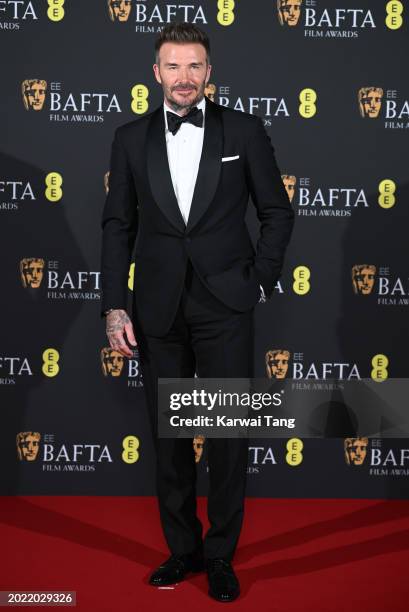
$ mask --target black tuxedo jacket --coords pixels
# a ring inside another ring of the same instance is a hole
[[[260,283],[268,298],[281,272],[285,250],[290,238],[294,216],[274,155],[274,150],[259,117],[224,107],[206,99],[203,148],[187,226],[182,218],[173,188],[167,156],[164,113],[162,105],[150,114],[122,126],[116,130],[112,147],[108,193],[102,217],[103,236],[101,269],[103,298],[101,312],[111,308],[126,309],[128,274],[132,253],[135,247],[134,296],[134,313],[147,335],[164,336],[173,321],[181,295],[188,258],[206,286],[220,300],[235,311],[245,311],[255,306],[260,298]],[[260,235],[255,250],[244,219],[250,194],[255,205],[260,224]]]

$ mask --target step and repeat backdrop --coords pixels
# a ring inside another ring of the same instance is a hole
[[[137,352],[130,361],[109,348],[100,314],[100,223],[108,182],[110,150],[115,128],[154,110],[162,101],[162,91],[152,74],[154,38],[167,22],[188,21],[204,29],[211,38],[213,71],[206,94],[217,103],[260,116],[275,148],[278,164],[296,216],[294,232],[282,275],[269,302],[256,307],[255,376],[289,380],[306,394],[321,385],[333,391],[333,402],[341,401],[344,380],[373,379],[381,384],[389,378],[408,378],[409,314],[408,195],[409,82],[404,68],[408,50],[409,8],[404,1],[332,0],[215,0],[179,2],[144,0],[0,0],[0,40],[2,55],[0,186],[1,277],[0,414],[0,494],[35,494],[154,495],[154,455]],[[247,495],[266,497],[332,497],[405,498],[409,496],[409,439],[374,438],[360,430],[342,437],[250,440]],[[193,442],[197,459],[199,494],[207,491],[206,440],[198,436]],[[258,223],[250,201],[247,221],[256,240]],[[133,267],[129,276],[129,298],[133,289]]]

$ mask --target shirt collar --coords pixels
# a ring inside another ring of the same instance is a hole
[[[163,109],[165,121],[165,132],[168,131],[167,121],[167,117],[166,113],[167,111],[174,112],[166,103],[164,99],[163,105]],[[204,95],[202,99],[197,105],[196,104],[197,108],[201,109],[203,113],[203,118],[205,118],[206,99]]]

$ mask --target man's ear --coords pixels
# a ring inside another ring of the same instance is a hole
[[[154,74],[156,79],[158,83],[162,84],[162,83],[159,70],[159,66],[158,64],[154,64],[153,67]]]

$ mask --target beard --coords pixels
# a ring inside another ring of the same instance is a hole
[[[204,92],[206,83],[204,82],[199,86],[190,84],[185,86],[181,85],[178,85],[171,89],[167,89],[165,92],[165,97],[168,104],[175,112],[186,111],[186,114],[202,100],[204,96]],[[196,94],[192,100],[184,102],[179,102],[172,96],[172,91],[176,89],[180,90],[187,89],[191,89],[192,87],[196,89]]]

